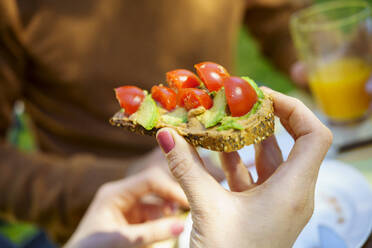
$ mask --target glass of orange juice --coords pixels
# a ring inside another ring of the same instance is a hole
[[[372,24],[371,7],[367,2],[359,0],[348,0],[346,1],[333,1],[313,6],[295,13],[291,19],[291,32],[300,58],[306,65],[311,90],[319,107],[332,123],[347,123],[362,119],[366,116],[371,100],[366,90],[366,83],[371,76],[372,68]]]

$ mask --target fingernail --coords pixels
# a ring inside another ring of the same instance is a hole
[[[180,223],[176,223],[171,226],[171,231],[172,235],[177,236],[178,236],[182,233],[184,229],[184,225]]]
[[[160,131],[162,132],[158,133],[157,138],[159,144],[165,153],[168,153],[174,148],[175,144],[172,135],[167,131]]]

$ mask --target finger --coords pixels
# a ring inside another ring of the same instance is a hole
[[[303,87],[307,87],[308,83],[307,72],[305,64],[302,62],[296,62],[291,68],[291,77],[292,79],[298,86]]]
[[[182,233],[184,229],[184,222],[181,218],[165,218],[153,221],[151,221],[141,224],[130,225],[129,228],[125,227],[122,232],[126,235],[130,234],[132,240],[135,241],[138,246],[142,246],[176,237]]]
[[[164,152],[167,159],[170,170],[185,192],[191,206],[194,204],[198,204],[198,200],[206,200],[212,191],[220,186],[218,184],[206,170],[201,159],[195,149],[189,144],[175,131],[169,128],[164,128],[157,132],[157,139]]]
[[[138,223],[151,220],[155,220],[163,217],[175,215],[176,211],[176,206],[173,205],[169,202],[166,201],[162,203],[142,203],[138,204],[134,207],[131,210],[130,216],[128,217],[126,216],[128,222],[131,223]],[[129,218],[133,213],[141,217],[140,221],[134,222],[129,220]]]
[[[203,163],[204,164],[206,169],[210,175],[212,175],[215,179],[216,181],[220,182],[224,180],[225,179],[225,175],[222,169],[217,165],[208,157],[202,157]]]
[[[231,191],[239,192],[247,190],[253,182],[253,180],[248,170],[241,160],[239,154],[236,152],[229,152],[231,153],[221,152],[220,156],[222,167],[225,173],[227,181]]]
[[[145,181],[147,182],[147,188],[148,192],[154,193],[161,197],[170,201],[176,202],[180,204],[181,206],[185,207],[189,206],[186,196],[179,184],[175,181],[166,173],[159,169],[150,169],[144,176],[146,177]]]
[[[275,171],[283,161],[282,153],[279,147],[275,136],[271,136],[266,139],[260,143],[254,146],[255,150],[255,160],[258,177],[258,184],[262,183],[274,173]]]
[[[274,109],[275,113],[281,120],[285,127],[291,134],[295,141],[295,143],[286,162],[285,163],[289,166],[284,166],[283,171],[288,171],[292,173],[292,176],[298,176],[299,173],[304,177],[317,175],[318,169],[328,150],[332,142],[332,134],[329,129],[322,124],[317,118],[301,101],[266,88],[262,88],[266,93],[270,94],[274,102]]]
[[[183,191],[177,182],[176,182],[164,171],[158,168],[151,168],[137,175],[111,183],[106,184],[104,191],[105,191],[108,199],[116,202],[123,212],[131,208],[139,199],[148,194],[152,193],[172,202],[175,202],[184,207],[188,207],[188,201]]]

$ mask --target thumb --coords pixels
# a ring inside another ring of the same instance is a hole
[[[182,219],[174,217],[169,217],[147,222],[142,224],[138,224],[130,225],[128,230],[128,225],[123,231],[125,234],[130,233],[131,238],[137,246],[143,246],[157,242],[177,237],[183,232],[184,228],[184,222]]]
[[[206,170],[201,159],[195,149],[188,143],[175,131],[169,128],[164,128],[157,132],[157,139],[159,144],[162,148],[168,162],[169,168],[173,175],[180,184],[186,195],[191,206],[205,201],[214,194],[210,193],[221,187]]]

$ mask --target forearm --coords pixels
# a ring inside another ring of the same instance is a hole
[[[72,232],[78,223],[92,199],[96,191],[103,183],[123,178],[129,161],[116,161],[99,159],[92,156],[82,155],[78,155],[67,159],[63,159],[41,154],[24,154],[4,143],[0,145],[0,190],[1,194],[0,201],[0,213],[7,218],[33,222],[40,226],[45,228],[57,241],[63,242]]]

